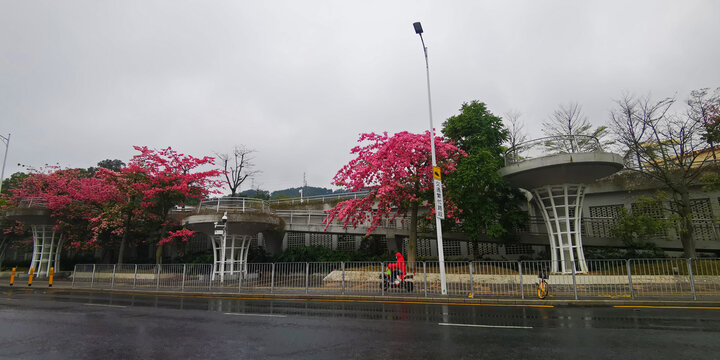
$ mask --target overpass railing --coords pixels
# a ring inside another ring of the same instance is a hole
[[[27,197],[22,199],[21,199],[17,206],[20,208],[43,208],[47,207],[47,202],[44,198],[40,197]]]
[[[274,199],[266,201],[268,205],[293,205],[297,204],[321,202],[322,203],[333,201],[353,199],[362,198],[368,195],[370,191],[358,191],[356,192],[338,193],[323,195],[319,195],[302,197],[296,197],[280,199]]]
[[[160,291],[253,293],[274,294],[348,294],[377,296],[396,295],[420,297],[435,297],[441,295],[438,261],[406,263],[408,276],[400,287],[385,283],[381,277],[387,267],[387,262],[306,262],[284,263],[249,263],[246,272],[225,276],[223,280],[213,277],[212,264],[179,264],[159,265],[131,264],[123,265],[101,264],[80,264],[75,266],[72,277],[72,288],[123,289],[142,289]],[[586,260],[588,272],[550,273],[546,278],[550,288],[548,299],[590,299],[594,298],[659,299],[717,299],[720,295],[720,259],[672,259]],[[477,261],[469,262],[445,261],[448,295],[455,297],[486,297],[530,299],[538,297],[538,276],[552,267],[550,261]],[[568,261],[570,269],[577,269],[573,261]]]
[[[304,226],[324,226],[323,220],[324,221],[328,215],[322,210],[274,210],[273,213],[283,218],[287,225]],[[393,220],[384,219],[378,228],[409,230],[409,218],[405,221],[401,218],[397,218]],[[365,230],[369,227],[370,223],[369,221],[362,224],[358,224],[357,228],[359,233],[365,233]],[[343,226],[343,222],[337,221],[330,225],[333,226]],[[353,227],[349,225],[347,229],[353,229]]]
[[[248,212],[253,211],[270,212],[270,208],[264,200],[258,199],[240,197],[242,198],[229,198],[203,199],[197,208],[198,213],[204,210],[208,210],[218,212],[231,211],[238,212]]]
[[[369,191],[358,191],[360,192],[343,193],[313,196],[300,198],[291,198],[270,200],[242,197],[234,197],[203,199],[197,207],[189,207],[177,208],[170,210],[173,212],[190,212],[194,211],[199,213],[203,210],[209,210],[217,212],[232,211],[237,212],[256,211],[269,212],[273,212],[271,206],[277,206],[298,204],[335,201],[340,200],[355,199],[364,197],[368,195]],[[34,200],[37,204],[42,198],[28,198],[23,200],[31,202]]]
[[[554,136],[535,139],[518,144],[508,149],[504,155],[506,166],[515,163],[531,159],[555,154],[568,153],[580,153],[602,151],[601,145],[599,141],[596,137],[584,135],[564,135],[562,136]]]

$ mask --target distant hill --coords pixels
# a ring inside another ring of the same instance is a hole
[[[273,191],[270,195],[271,198],[282,197],[300,197],[300,189],[304,190],[303,191],[303,196],[306,197],[320,195],[324,195],[333,194],[334,192],[332,189],[317,187],[308,186],[304,187],[289,188],[281,190]],[[336,192],[344,192],[344,190],[337,190]]]
[[[270,194],[268,191],[262,190],[247,190],[242,192],[241,192],[236,196],[243,197],[262,199],[265,200],[270,199]]]

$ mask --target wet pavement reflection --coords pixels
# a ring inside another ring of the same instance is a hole
[[[554,358],[572,358],[581,353],[587,358],[703,358],[712,358],[720,349],[715,339],[720,328],[720,310],[581,307],[480,306],[342,301],[268,300],[241,299],[219,296],[163,296],[59,290],[0,289],[0,346],[0,358],[194,358],[214,355],[223,358],[349,358],[423,357],[428,358],[515,358],[531,356],[539,351]],[[82,347],[70,347],[66,344],[82,342]]]

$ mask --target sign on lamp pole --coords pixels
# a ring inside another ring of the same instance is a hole
[[[8,134],[7,138],[1,135],[0,134],[0,139],[4,142],[6,146],[4,154],[4,158],[3,162],[2,169],[0,172],[0,193],[2,190],[2,183],[4,179],[4,174],[7,157],[7,155],[9,147],[10,138],[11,134]]]
[[[423,48],[426,65],[426,71],[429,109],[430,133],[431,152],[433,171],[434,194],[437,240],[438,255],[441,283],[441,291],[442,295],[447,295],[447,287],[444,258],[444,252],[442,234],[442,227],[441,220],[444,219],[444,212],[442,186],[440,169],[437,165],[435,150],[435,138],[432,115],[431,95],[430,86],[429,67],[427,51],[422,34],[423,30],[420,21],[413,24],[416,33],[420,36]]]

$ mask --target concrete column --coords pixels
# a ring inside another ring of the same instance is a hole
[[[355,243],[354,250],[358,250],[360,248],[362,241],[362,236],[358,235],[353,235],[354,237]]]
[[[336,234],[332,234],[331,237],[332,237],[331,244],[331,249],[333,250],[337,250],[338,248],[338,235]]]
[[[388,234],[387,236],[386,234],[387,246],[388,250],[392,253],[399,252],[401,251],[400,237],[398,237],[394,234]]]

